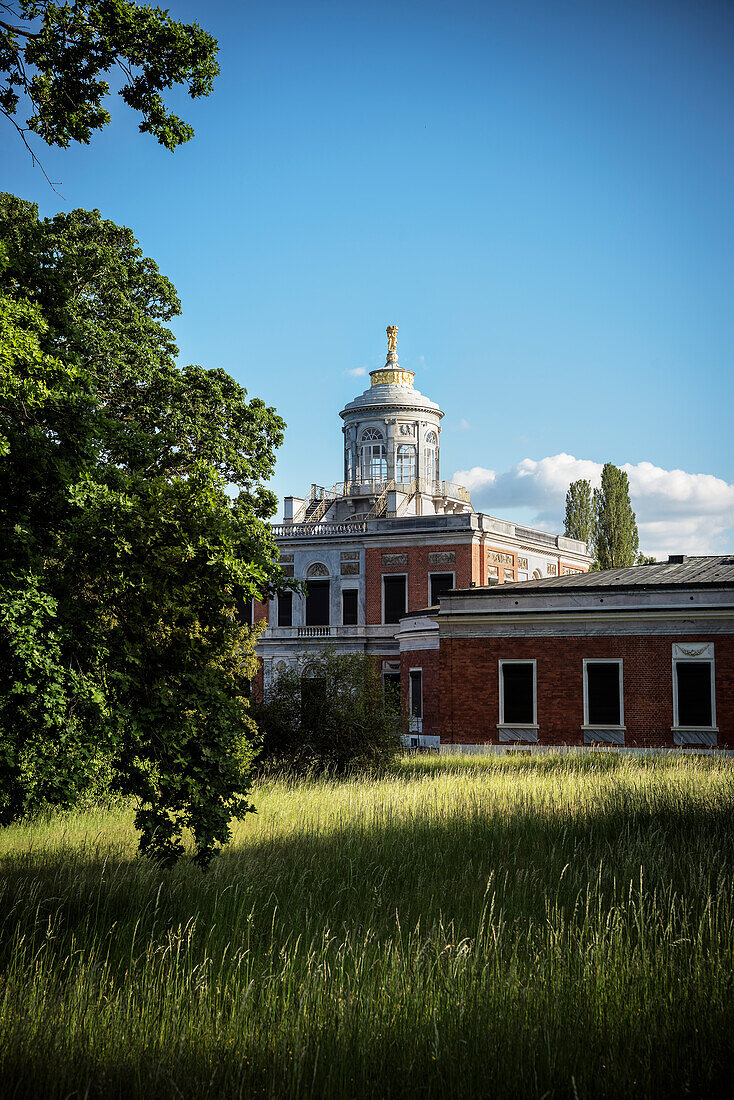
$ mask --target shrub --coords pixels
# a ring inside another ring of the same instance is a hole
[[[377,659],[363,653],[341,654],[325,651],[309,658],[297,668],[289,667],[279,671],[267,689],[263,700],[255,709],[255,717],[262,734],[262,759],[291,767],[343,770],[350,767],[373,767],[389,763],[402,748],[400,734],[404,721],[397,698],[384,692]]]

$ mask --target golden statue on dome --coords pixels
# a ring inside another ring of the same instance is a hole
[[[414,372],[400,369],[398,366],[397,341],[398,325],[389,325],[386,329],[388,340],[388,351],[385,366],[370,372],[371,386],[391,384],[413,386]]]

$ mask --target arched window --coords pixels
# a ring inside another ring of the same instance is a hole
[[[429,431],[425,438],[424,456],[425,460],[424,465],[424,471],[425,480],[430,484],[434,484],[438,479],[438,463],[437,459],[438,449],[438,440],[435,432]]]
[[[396,473],[395,477],[396,481],[405,483],[414,481],[416,474],[416,456],[415,447],[408,445],[402,444],[397,447],[396,462]]]
[[[376,428],[366,428],[361,434],[360,459],[361,476],[363,480],[384,480],[387,476],[387,466],[386,449],[383,434]]]

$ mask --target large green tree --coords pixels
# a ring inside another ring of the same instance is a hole
[[[123,78],[119,93],[123,100],[142,117],[139,130],[153,134],[161,144],[170,150],[194,136],[192,127],[165,107],[163,94],[177,84],[185,86],[192,98],[209,95],[218,72],[216,41],[196,24],[183,24],[172,19],[167,11],[126,0],[76,0],[72,3],[49,0],[18,0],[0,3],[0,110],[21,133],[35,132],[49,145],[66,147],[72,141],[85,143],[111,120],[105,104],[110,88],[106,75],[115,68]],[[30,112],[23,125],[15,121],[22,104]]]
[[[593,538],[593,512],[591,483],[587,480],[581,479],[571,483],[567,492],[564,531],[565,536],[584,542],[589,548]]]
[[[598,568],[607,569],[631,566],[637,563],[639,539],[635,514],[631,507],[627,474],[611,463],[606,463],[602,471],[600,488],[594,490],[594,538]]]
[[[247,795],[255,732],[247,699],[255,634],[235,616],[236,601],[262,595],[283,582],[267,520],[275,511],[275,498],[262,484],[273,473],[275,449],[282,440],[283,421],[221,370],[176,366],[176,342],[165,323],[181,309],[173,286],[142,253],[131,231],[82,209],[41,221],[34,206],[8,195],[0,197],[0,576],[0,820],[9,820],[41,798],[58,805],[73,799],[102,752],[115,760],[122,790],[138,796],[142,850],[167,859],[180,853],[184,829],[191,829],[202,864],[228,836],[230,819],[249,811]]]

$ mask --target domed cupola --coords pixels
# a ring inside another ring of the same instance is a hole
[[[440,421],[444,414],[438,405],[414,388],[414,372],[399,367],[397,349],[397,325],[387,327],[388,346],[385,366],[370,372],[370,388],[345,406],[340,415],[344,422],[344,477],[347,484],[385,481],[405,485],[421,482],[421,488],[432,495],[439,479],[439,445]]]

